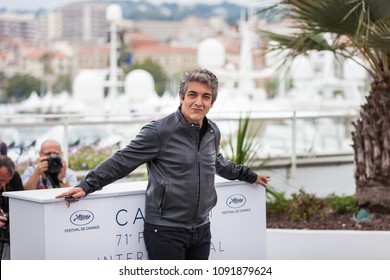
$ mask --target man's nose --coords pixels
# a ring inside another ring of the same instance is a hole
[[[197,99],[195,100],[195,104],[198,106],[202,106],[203,105],[201,96],[197,97]]]

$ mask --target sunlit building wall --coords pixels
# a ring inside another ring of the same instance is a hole
[[[133,57],[133,62],[141,62],[148,58],[149,58],[158,63],[162,66],[168,77],[172,77],[189,69],[197,67],[197,57],[196,48],[186,47],[172,47],[168,45],[158,45],[154,46],[150,46],[140,47],[134,50]]]
[[[43,13],[38,16],[39,32],[39,39],[42,41],[52,41],[57,40],[62,38],[62,14],[58,12],[46,12],[48,13]]]
[[[108,4],[101,3],[79,2],[63,6],[62,8],[58,9],[62,16],[62,39],[64,40],[81,42],[93,42],[105,40],[107,39],[108,25],[105,15]]]
[[[38,28],[35,15],[33,14],[26,14],[8,13],[0,14],[0,38],[3,39],[7,38],[22,39],[30,41],[36,40],[38,35]]]

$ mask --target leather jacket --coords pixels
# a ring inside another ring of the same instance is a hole
[[[251,183],[256,182],[257,176],[250,168],[241,165],[237,165],[225,159],[219,151],[220,133],[216,124],[205,117],[203,124],[207,127],[200,141],[200,127],[196,125],[189,125],[179,109],[177,111],[161,119],[153,121],[143,127],[135,138],[124,148],[115,153],[87,174],[86,178],[79,185],[87,194],[100,189],[104,186],[117,180],[127,175],[144,163],[147,163],[148,181],[146,192],[145,221],[151,224],[180,228],[196,228],[209,222],[209,212],[216,205],[217,199],[215,187],[215,174],[230,180],[241,180]]]

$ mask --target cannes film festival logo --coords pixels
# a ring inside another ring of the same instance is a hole
[[[227,198],[226,203],[228,207],[233,208],[240,208],[245,205],[246,201],[246,197],[240,194],[234,194],[236,195],[231,195],[231,196]]]
[[[70,219],[71,223],[77,226],[83,226],[88,224],[92,222],[94,218],[94,217],[93,213],[87,210],[81,210],[74,212],[70,217]]]

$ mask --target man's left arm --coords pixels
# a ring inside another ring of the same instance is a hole
[[[225,159],[223,155],[218,151],[217,155],[216,166],[216,173],[220,176],[226,179],[231,180],[238,180],[245,181],[249,183],[255,183],[266,187],[269,180],[270,176],[266,175],[258,174],[253,171],[248,167],[244,165],[240,164],[238,165],[230,160]]]

